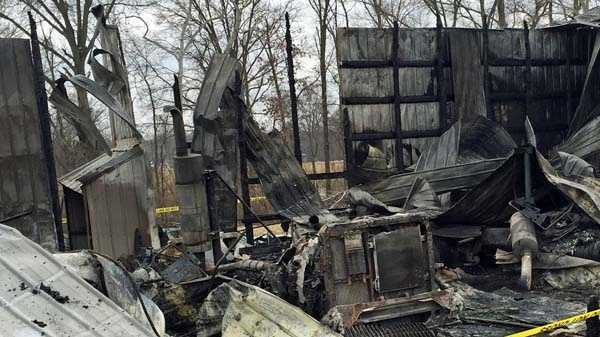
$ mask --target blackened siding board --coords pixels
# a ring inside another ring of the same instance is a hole
[[[533,64],[530,93],[537,99],[532,100],[528,114],[538,135],[540,150],[545,151],[562,140],[566,133],[566,128],[578,101],[585,76],[586,65],[589,58],[589,46],[593,31],[567,29],[561,30],[544,29],[530,31],[531,57],[535,59],[553,60],[560,64]],[[504,126],[518,143],[522,137],[525,89],[525,35],[523,29],[507,29],[503,30],[489,30],[489,61],[490,90],[486,93],[495,119]],[[340,98],[357,97],[393,97],[393,71],[391,65],[384,68],[346,68],[341,65],[349,61],[391,61],[393,29],[342,28],[338,30],[336,45],[340,76]],[[433,66],[437,53],[436,30],[431,28],[400,28],[399,33],[399,43],[398,58],[402,61],[429,61],[432,67],[401,67],[399,73],[400,95],[436,95],[438,85]],[[471,43],[478,46],[472,53],[473,58],[481,57],[483,30],[445,27],[445,43],[441,49],[444,61],[444,81],[448,99],[445,119],[448,126],[458,118],[456,108],[457,101],[455,84],[466,77],[451,66],[457,62],[453,58],[462,55],[452,55],[449,36],[469,35]],[[342,109],[347,109],[353,133],[392,132],[394,125],[394,109],[392,104],[342,104]],[[435,129],[440,126],[437,102],[407,103],[401,105],[403,131],[419,131]],[[403,139],[423,152],[431,138]],[[522,61],[522,65],[501,65],[497,62],[503,59]],[[571,88],[572,105],[567,104],[567,94]],[[481,104],[481,91],[478,92],[477,106]],[[394,141],[390,140],[385,143],[392,148]],[[564,63],[570,57],[571,64]],[[505,98],[515,94],[517,98]],[[474,67],[482,67],[480,62]]]
[[[44,247],[52,250],[56,248],[54,223],[49,191],[48,176],[41,144],[41,130],[35,94],[33,70],[29,40],[23,39],[0,39],[0,220],[32,211],[27,215],[4,223],[15,228]]]

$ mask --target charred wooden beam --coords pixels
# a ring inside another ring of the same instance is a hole
[[[347,61],[343,61],[339,64],[341,69],[367,69],[388,68],[392,68],[396,62],[400,68],[434,68],[437,64],[437,60],[402,60],[393,58],[389,60],[365,60]],[[444,67],[451,67],[450,62],[445,61],[440,64]]]
[[[363,60],[341,61],[339,67],[342,69],[373,69],[392,68],[394,64],[394,59],[389,60]],[[532,58],[531,61],[532,66],[540,67],[549,66],[577,65],[584,66],[588,63],[583,59],[574,59],[568,60],[572,57],[568,55],[567,59],[552,59]],[[488,65],[495,67],[509,67],[526,66],[526,60],[519,58],[499,58],[490,56],[488,51]],[[400,68],[435,68],[437,65],[437,60],[396,60]],[[442,67],[451,67],[451,63],[447,60],[443,60],[441,64]]]
[[[292,54],[293,48],[290,26],[289,15],[286,11],[285,17],[286,25],[286,33],[285,37],[286,41],[287,67],[288,80],[290,93],[290,101],[292,122],[293,132],[294,154],[298,162],[302,165],[302,156],[298,118],[297,105],[297,99],[295,83],[293,52]]]
[[[344,139],[345,161],[345,168],[350,171],[353,170],[355,165],[354,154],[352,143],[352,123],[349,116],[347,108],[343,108],[342,113],[343,113],[342,118]]]
[[[493,121],[497,120],[495,119],[495,112],[491,103],[491,83],[489,69],[489,30],[487,17],[485,13],[482,16],[483,25],[482,50],[483,80],[484,84],[485,104],[486,114],[487,118]]]
[[[526,58],[525,73],[525,101],[523,117],[523,124],[528,116],[530,109],[532,90],[531,70],[532,66],[531,61],[531,53],[530,34],[529,27],[527,21],[524,21],[524,34],[525,54]]]
[[[397,96],[369,97],[340,97],[341,104],[346,105],[365,105],[388,104],[400,104],[423,103],[431,103],[439,101],[439,95],[410,95],[408,96]],[[446,95],[446,100],[453,100],[453,96],[449,95]]]
[[[445,131],[446,127],[447,98],[446,89],[446,84],[443,65],[445,61],[444,55],[445,37],[443,30],[442,20],[438,14],[436,17],[436,46],[437,50],[435,70],[436,74],[438,89],[437,87],[438,107],[439,128]]]
[[[354,133],[351,138],[354,141],[363,141],[378,140],[393,139],[397,138],[396,132],[377,132],[375,133]],[[419,138],[434,137],[439,136],[444,132],[440,129],[433,129],[431,130],[405,130],[401,131],[403,138]]]
[[[394,97],[394,126],[396,138],[395,141],[395,161],[397,170],[402,171],[403,169],[403,154],[401,118],[401,104],[400,95],[399,72],[398,54],[399,50],[399,29],[398,22],[394,21],[392,50],[394,62],[393,69]]]
[[[61,214],[58,190],[57,176],[55,165],[50,124],[50,115],[48,109],[48,99],[45,87],[44,75],[41,55],[35,20],[30,11],[28,14],[30,23],[32,55],[36,103],[38,110],[42,140],[42,149],[48,176],[50,199],[54,221],[57,244],[58,251],[65,251],[64,237],[62,229]]]

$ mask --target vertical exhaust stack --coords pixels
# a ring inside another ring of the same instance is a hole
[[[534,224],[520,212],[515,212],[510,219],[510,224],[511,242],[513,251],[513,255],[521,259],[521,280],[522,284],[526,289],[530,290],[532,286],[532,255],[538,251],[538,243]]]
[[[187,252],[204,257],[204,265],[206,269],[212,269],[214,266],[214,259],[211,241],[209,239],[209,219],[204,172],[205,169],[202,155],[193,153],[189,153],[185,136],[183,118],[180,110],[174,107],[165,108],[171,113],[173,120],[176,148],[176,155],[174,158],[174,165],[176,189],[177,196],[179,201],[181,218],[181,236]]]

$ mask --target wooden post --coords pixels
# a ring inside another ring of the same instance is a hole
[[[491,90],[489,70],[489,31],[487,15],[483,13],[482,21],[483,19],[483,26],[482,49],[482,56],[483,72],[484,84],[485,104],[486,114],[487,118],[493,121],[497,120],[496,119],[494,110],[491,104],[491,98],[490,100]]]
[[[395,122],[394,126],[395,140],[395,148],[396,166],[398,171],[403,171],[404,166],[403,163],[403,145],[402,138],[401,115],[400,89],[399,78],[399,29],[398,22],[395,20],[393,30],[392,56],[393,62],[394,101],[394,110]]]
[[[298,162],[302,165],[302,156],[297,108],[297,99],[295,85],[294,64],[292,51],[293,47],[290,28],[289,15],[286,11],[285,17],[286,23],[286,37],[287,69],[290,94],[291,115],[292,119],[293,132],[294,154]]]
[[[437,49],[436,64],[435,68],[438,85],[438,92],[437,90],[438,98],[439,126],[440,134],[446,130],[447,101],[446,85],[444,73],[444,67],[445,59],[444,54],[445,40],[443,32],[443,27],[441,18],[438,14],[436,17],[436,45]]]
[[[42,149],[44,156],[48,176],[50,199],[53,215],[58,251],[65,251],[65,245],[62,227],[61,214],[58,192],[57,178],[52,144],[52,140],[50,124],[50,117],[48,109],[48,100],[45,88],[44,76],[41,55],[35,21],[30,11],[28,14],[30,23],[33,69],[36,101],[41,129],[42,143]]]
[[[216,190],[215,189],[215,180],[217,180],[214,175],[214,171],[205,171],[204,176],[204,182],[206,190],[206,199],[208,218],[207,216],[209,227],[209,239],[212,243],[211,245],[214,261],[218,261],[223,255],[220,244],[220,227],[218,223],[216,218],[215,199]]]
[[[530,111],[531,93],[531,58],[530,33],[528,23],[524,20],[524,32],[525,54],[526,59],[525,68],[525,90],[526,92],[525,97],[525,101],[523,117],[523,126],[528,115],[529,109]]]
[[[354,168],[355,163],[354,162],[353,144],[352,137],[352,123],[349,117],[348,110],[347,108],[343,108],[343,114],[342,118],[344,138],[345,160],[345,170],[350,173]]]

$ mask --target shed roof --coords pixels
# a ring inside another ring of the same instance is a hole
[[[112,154],[103,154],[91,161],[82,165],[70,172],[59,178],[59,183],[72,190],[81,194],[82,192],[82,186],[91,182],[100,176],[111,171],[119,166],[140,155],[144,152],[138,144],[126,149],[113,149]]]

